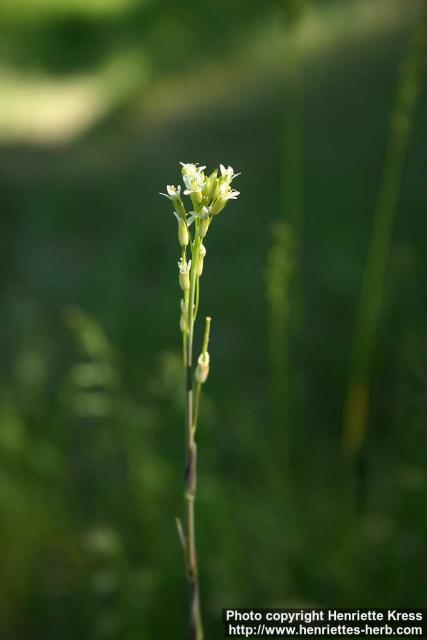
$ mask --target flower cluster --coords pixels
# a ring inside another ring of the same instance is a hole
[[[195,220],[197,224],[197,233],[202,238],[206,235],[208,228],[213,217],[221,212],[229,201],[237,198],[240,193],[231,187],[231,183],[239,174],[235,174],[231,166],[226,167],[221,164],[219,169],[214,170],[210,175],[205,174],[206,167],[191,163],[181,163],[184,188],[183,195],[190,197],[192,208],[187,212],[181,196],[181,186],[167,185],[167,193],[161,193],[173,203],[174,213],[179,223],[179,241],[181,246],[187,246],[189,241],[187,229]]]
[[[179,280],[181,288],[185,293],[191,288],[192,271],[198,279],[202,275],[204,258],[206,254],[206,249],[202,242],[206,235],[212,219],[222,211],[229,200],[235,200],[240,193],[231,187],[233,181],[239,174],[235,174],[231,166],[226,167],[222,164],[209,175],[205,173],[206,166],[200,166],[196,163],[180,163],[182,167],[182,175],[184,186],[183,192],[181,186],[167,185],[166,192],[161,194],[170,200],[173,206],[173,211],[178,223],[178,240],[183,253],[178,264],[179,270]],[[187,211],[182,196],[190,197],[191,206]],[[187,261],[187,248],[190,244],[191,260]],[[191,235],[190,228],[193,223],[195,228],[193,239]]]

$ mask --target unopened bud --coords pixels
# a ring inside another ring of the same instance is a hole
[[[202,238],[203,239],[206,235],[209,225],[210,221],[208,217],[203,217],[200,219],[198,231],[200,238]]]
[[[216,215],[221,212],[224,208],[226,204],[226,200],[222,199],[217,199],[211,209],[211,211],[212,215]]]
[[[209,364],[210,360],[209,353],[206,351],[200,355],[198,359],[197,364],[195,371],[195,379],[197,383],[202,384],[207,380],[209,373]]]
[[[178,235],[179,243],[181,247],[185,247],[188,245],[189,241],[189,234],[187,225],[185,221],[181,218],[178,221]]]

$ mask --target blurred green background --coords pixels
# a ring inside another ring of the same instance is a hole
[[[235,182],[242,195],[217,218],[208,237],[200,313],[212,315],[212,373],[204,391],[199,440],[198,534],[204,615],[208,638],[222,638],[221,606],[424,606],[427,589],[427,351],[426,92],[423,83],[423,2],[389,0],[216,0],[2,0],[0,7],[0,138],[1,249],[0,345],[0,636],[8,640],[186,638],[187,590],[174,518],[183,511],[184,412],[181,381],[176,223],[159,191],[180,180],[178,161],[231,165],[243,174]]]

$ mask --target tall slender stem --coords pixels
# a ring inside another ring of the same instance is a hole
[[[183,362],[185,377],[186,434],[185,439],[186,462],[185,473],[185,501],[186,507],[185,526],[180,519],[176,518],[177,533],[184,552],[190,593],[190,621],[189,636],[190,640],[203,640],[204,636],[200,600],[196,538],[195,507],[197,476],[197,452],[196,435],[201,389],[209,374],[209,354],[207,350],[209,338],[210,318],[206,319],[203,349],[193,376],[193,349],[194,327],[199,306],[200,282],[206,250],[202,243],[214,216],[221,212],[229,200],[235,199],[240,193],[231,187],[231,183],[237,175],[231,166],[226,167],[222,164],[209,175],[205,175],[203,171],[206,167],[191,163],[181,163],[183,180],[185,186],[184,195],[190,195],[192,210],[188,212],[181,198],[181,186],[167,185],[164,195],[171,201],[174,208],[174,214],[178,222],[178,240],[181,247],[181,257],[178,263],[179,271],[179,283],[184,295],[181,305],[180,327],[182,332]],[[197,382],[195,400],[193,396],[193,377]],[[191,250],[191,260],[187,262],[187,254],[188,246]],[[194,221],[194,236],[189,229]]]
[[[204,636],[202,622],[198,573],[198,565],[196,541],[195,514],[196,483],[197,477],[197,446],[195,440],[193,426],[193,366],[192,362],[193,352],[194,322],[194,310],[197,275],[197,270],[201,240],[196,231],[192,252],[192,262],[190,276],[190,284],[188,304],[188,337],[186,341],[187,352],[186,357],[186,461],[185,484],[186,516],[186,549],[187,571],[190,590],[190,640],[203,640]]]

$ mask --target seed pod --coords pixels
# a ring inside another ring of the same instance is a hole
[[[197,274],[200,278],[201,274],[202,276],[204,263],[204,258],[206,255],[206,249],[205,247],[202,243],[199,248],[199,258],[197,266]]]
[[[179,243],[181,247],[185,247],[188,245],[189,241],[189,235],[188,228],[186,223],[181,217],[178,221],[178,235]]]
[[[180,306],[181,310],[180,323],[180,330],[184,333],[187,329],[188,306],[187,302],[183,299],[181,299]]]
[[[180,272],[179,275],[179,282],[182,290],[184,291],[189,289],[190,287],[190,282],[189,273],[187,272]]]
[[[178,262],[179,270],[179,282],[182,290],[184,291],[190,289],[190,277],[189,277],[191,266],[191,260],[187,263],[182,261],[182,259]]]

